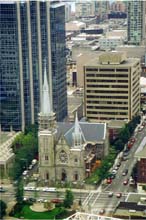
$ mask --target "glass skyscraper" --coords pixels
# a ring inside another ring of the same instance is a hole
[[[47,67],[47,71],[52,99],[53,109],[56,114],[57,121],[62,121],[67,115],[67,98],[66,75],[65,39],[65,8],[63,4],[58,2],[43,1],[0,1],[0,82],[0,123],[3,130],[9,130],[11,126],[15,130],[24,130],[25,126],[35,123],[37,120],[38,113],[40,110],[42,87],[45,63]]]
[[[137,45],[141,45],[139,44],[143,43],[145,36],[145,1],[137,0],[132,0],[127,2],[128,8],[128,25],[127,29],[128,41],[129,44]]]

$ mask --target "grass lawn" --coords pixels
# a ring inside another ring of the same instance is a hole
[[[15,213],[15,217],[23,217],[25,219],[35,219],[33,220],[37,219],[41,220],[46,219],[54,219],[55,215],[56,215],[60,213],[62,209],[60,208],[56,208],[50,211],[40,212],[35,212],[31,210],[29,205],[25,205],[22,210],[22,211],[16,214]]]

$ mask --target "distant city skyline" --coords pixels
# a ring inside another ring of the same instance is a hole
[[[73,1],[71,0],[70,1],[66,0],[67,1],[63,1],[71,5],[71,11],[75,12],[75,4],[76,0]],[[116,0],[109,0],[110,3],[114,2]],[[88,0],[83,0],[86,1],[90,1]],[[101,0],[101,1],[102,1],[103,0]]]

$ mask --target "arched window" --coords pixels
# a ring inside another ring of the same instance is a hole
[[[78,158],[75,158],[74,161],[76,164],[78,162]]]
[[[46,172],[46,180],[49,180],[49,174],[50,173]]]
[[[67,179],[67,175],[65,170],[63,168],[62,170],[61,179],[62,181],[66,181]]]
[[[74,180],[77,181],[78,181],[79,177],[78,178],[78,173],[79,172],[75,171],[74,176]]]

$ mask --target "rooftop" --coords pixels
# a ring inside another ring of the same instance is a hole
[[[122,58],[121,56],[122,52],[113,51],[111,52],[105,52],[101,54],[101,58],[98,57],[100,56],[95,57],[91,60],[90,60],[84,65],[87,66],[93,66],[93,67],[98,65],[98,66],[102,68],[103,66],[107,65],[108,69],[110,67],[114,68],[118,66],[121,68],[122,67],[127,68],[132,66],[137,62],[140,60],[137,58],[127,58],[125,57],[124,59],[124,54]]]
[[[17,135],[21,133],[20,132],[14,133],[16,132],[1,132],[0,135],[0,164],[6,164],[8,160],[14,157],[14,155],[13,151],[11,147],[14,140]]]

